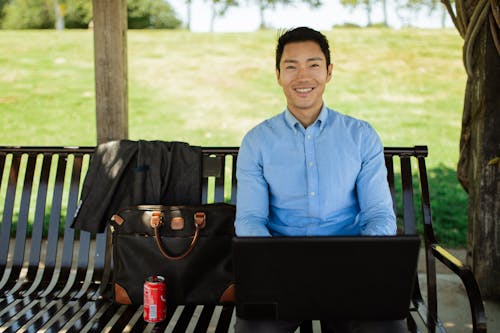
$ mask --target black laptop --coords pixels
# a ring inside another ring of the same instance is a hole
[[[233,242],[233,259],[236,287],[236,312],[239,317],[249,319],[323,319],[330,318],[365,320],[393,320],[405,318],[408,314],[411,296],[415,280],[420,243],[419,236],[341,236],[337,237],[234,237]]]

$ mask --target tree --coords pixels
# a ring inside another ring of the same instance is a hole
[[[260,18],[260,29],[264,29],[268,27],[265,21],[265,10],[271,8],[275,9],[278,4],[287,5],[291,5],[295,3],[302,2],[308,4],[312,7],[318,7],[322,5],[322,0],[254,0],[257,4],[259,8]]]
[[[365,7],[367,18],[367,26],[373,26],[372,18],[372,14],[373,8],[377,3],[381,3],[383,11],[384,17],[383,21],[384,26],[388,26],[387,9],[387,0],[340,0],[341,5],[352,8],[353,9],[361,6]]]
[[[398,7],[398,14],[403,21],[406,20],[411,24],[410,19],[416,16],[416,14],[422,10],[426,9],[430,15],[431,14],[440,8],[444,9],[444,13],[446,14],[446,11],[442,5],[439,0],[399,0]],[[401,10],[407,13],[406,18],[400,14]],[[444,28],[444,18],[441,23]]]
[[[5,17],[2,23],[2,28],[17,29],[24,29],[29,28],[33,29],[54,28],[57,20],[58,26],[70,28],[87,28],[89,23],[92,19],[92,2],[88,0],[13,0],[5,6]],[[163,0],[127,0],[128,23],[130,28],[163,28],[170,29],[179,28],[181,21],[177,17],[173,9],[168,3]],[[64,18],[60,16],[64,14]]]
[[[446,7],[458,31],[464,40],[463,51],[463,59],[467,74],[460,142],[460,153],[457,171],[460,182],[469,195],[468,252],[467,262],[471,266],[485,298],[500,298],[500,250],[498,246],[500,239],[500,96],[500,26],[500,5],[498,0],[455,0],[455,6],[448,0],[442,0]]]
[[[187,16],[186,23],[186,27],[190,32],[191,28],[192,6],[192,0],[186,0],[187,12],[186,18]]]
[[[132,29],[151,28],[161,28],[172,29],[177,28],[181,25],[181,21],[177,18],[173,9],[170,5],[162,0],[127,0],[128,24],[128,28]]]
[[[372,21],[371,16],[373,3],[377,0],[340,0],[340,3],[344,6],[354,9],[360,6],[364,6],[366,11],[367,19],[367,24],[368,26],[372,25]]]
[[[83,28],[87,28],[89,24],[92,20],[92,1],[86,0],[67,0],[64,19],[66,28],[77,28],[81,29]]]
[[[5,18],[2,22],[2,28],[13,29],[47,29],[54,28],[55,17],[54,16],[54,4],[53,0],[13,0],[4,7]]]
[[[65,8],[66,4],[65,3],[58,0],[54,0],[54,4],[55,22],[55,28],[58,30],[64,30],[65,26],[64,16]]]
[[[3,20],[4,16],[4,7],[8,4],[9,0],[0,0],[0,27]]]
[[[212,9],[210,25],[210,32],[214,32],[215,19],[220,16],[224,16],[228,9],[232,6],[237,6],[238,2],[235,0],[210,0]]]

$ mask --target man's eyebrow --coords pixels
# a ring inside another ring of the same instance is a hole
[[[321,57],[315,57],[307,59],[307,61],[322,61],[325,59]]]
[[[322,61],[325,59],[321,57],[311,57],[313,58],[309,58],[305,61],[309,62],[312,61]],[[297,63],[300,61],[293,59],[284,59],[283,62],[286,63]]]

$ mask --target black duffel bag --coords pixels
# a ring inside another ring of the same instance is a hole
[[[150,276],[159,275],[166,278],[166,297],[168,304],[218,304],[232,299],[232,239],[234,232],[235,206],[222,203],[194,206],[141,205],[122,209],[111,218],[111,227],[113,242],[113,278],[114,300],[121,304],[143,304],[143,282]]]

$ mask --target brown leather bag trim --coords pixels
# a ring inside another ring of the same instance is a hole
[[[194,215],[195,225],[199,227],[201,229],[205,228],[206,224],[206,214],[203,212],[196,212]]]
[[[231,283],[225,290],[220,298],[220,303],[235,303],[235,284],[233,283]]]
[[[132,304],[127,292],[123,287],[116,283],[114,283],[114,290],[115,302],[122,304]]]
[[[170,222],[170,226],[172,230],[180,230],[184,229],[184,218],[182,217],[173,217]]]
[[[111,220],[115,222],[119,225],[122,225],[124,221],[124,219],[120,216],[116,214],[111,217]]]
[[[162,212],[160,211],[154,211],[151,213],[150,224],[152,228],[156,228],[160,226],[163,222],[162,216]]]

